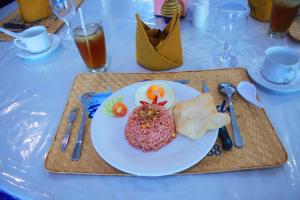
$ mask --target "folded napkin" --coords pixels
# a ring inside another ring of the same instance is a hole
[[[152,70],[165,70],[175,68],[181,66],[183,63],[181,42],[180,25],[180,16],[177,12],[173,17],[167,26],[162,31],[158,29],[152,29],[142,22],[138,14],[136,16],[137,23],[136,30],[136,55],[137,63],[146,68]]]

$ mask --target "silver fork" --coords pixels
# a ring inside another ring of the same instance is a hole
[[[79,131],[74,149],[73,151],[71,160],[73,160],[75,161],[80,159],[82,146],[83,140],[84,130],[85,128],[86,116],[88,109],[89,106],[92,98],[95,93],[93,92],[89,92],[85,93],[81,96],[80,101],[83,109],[82,114],[82,118]]]
[[[79,108],[73,108],[70,113],[69,115],[68,122],[68,127],[66,131],[63,139],[61,145],[61,151],[64,152],[66,151],[66,147],[68,143],[71,131],[71,129],[72,125],[75,120],[77,116],[77,114],[79,110]]]

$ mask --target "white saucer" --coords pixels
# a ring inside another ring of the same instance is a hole
[[[251,79],[259,85],[268,90],[274,92],[278,94],[293,94],[299,92],[300,92],[300,81],[299,74],[300,76],[300,71],[298,70],[296,77],[290,83],[286,84],[278,84],[267,81],[263,76],[261,72],[261,67],[256,67],[252,69],[247,69],[249,75]]]
[[[49,34],[50,43],[51,43],[49,48],[47,50],[40,53],[32,53],[23,49],[21,49],[15,46],[16,51],[16,55],[19,57],[27,59],[36,59],[41,58],[49,54],[55,50],[59,45],[61,41],[61,39],[58,35],[54,34]]]

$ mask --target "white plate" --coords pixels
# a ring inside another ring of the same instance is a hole
[[[142,176],[161,176],[176,173],[191,167],[205,157],[215,143],[217,136],[217,130],[209,131],[200,139],[193,141],[183,136],[179,135],[170,143],[156,152],[143,152],[131,146],[127,141],[125,137],[124,131],[128,117],[135,107],[134,100],[135,92],[139,85],[145,84],[147,82],[139,82],[123,88],[117,91],[105,101],[109,101],[110,98],[118,97],[122,96],[124,102],[128,108],[128,112],[124,118],[117,118],[111,117],[104,113],[102,109],[105,102],[99,107],[93,119],[91,126],[91,136],[92,142],[98,154],[108,163],[112,166],[124,172],[131,174]],[[168,81],[163,81],[173,88],[177,102],[190,99],[199,95],[198,91],[188,86],[179,83]]]
[[[51,43],[49,48],[47,50],[40,53],[32,53],[23,49],[16,47],[16,55],[22,58],[27,59],[38,59],[43,57],[49,54],[55,50],[59,45],[61,41],[61,38],[57,35],[53,34],[49,34],[50,43]]]
[[[261,68],[263,67],[255,67],[257,68],[250,69],[248,68],[247,70],[249,75],[251,79],[259,85],[266,89],[276,93],[279,94],[293,94],[299,92],[300,92],[300,81],[299,74],[300,76],[300,71],[298,70],[297,74],[294,80],[287,84],[277,84],[267,81],[263,76],[261,72]]]

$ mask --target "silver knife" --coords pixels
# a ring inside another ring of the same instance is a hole
[[[222,146],[225,151],[227,151],[231,150],[232,146],[233,146],[232,141],[228,133],[226,126],[222,126],[224,127],[219,128],[218,135],[222,142]],[[203,80],[201,80],[202,86],[202,91],[205,93],[209,92],[209,89],[205,81]]]

